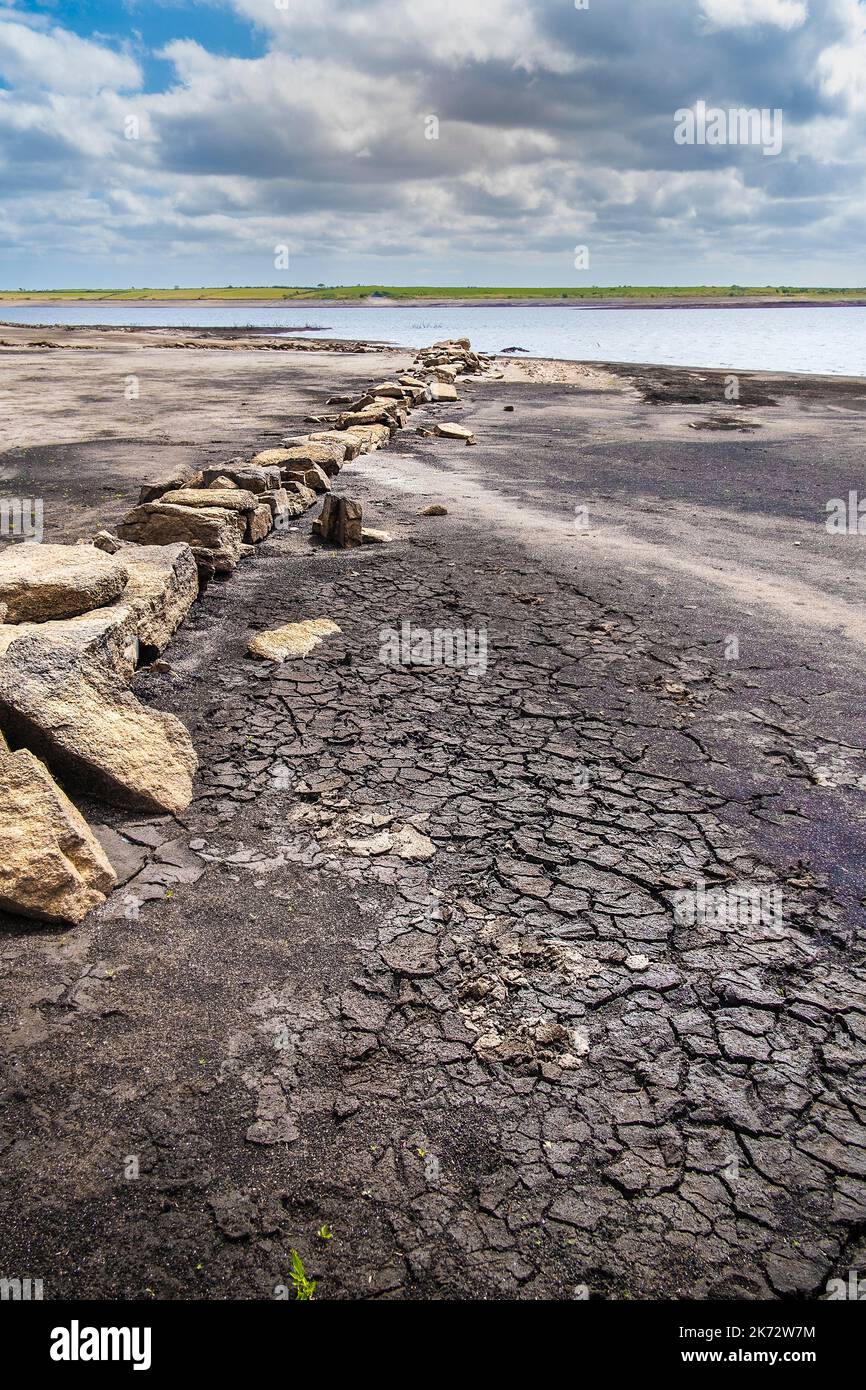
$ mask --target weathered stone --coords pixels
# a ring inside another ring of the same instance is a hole
[[[388,426],[379,424],[371,425],[353,425],[346,428],[345,433],[359,441],[361,452],[370,452],[388,443],[391,437],[391,430]]]
[[[420,515],[424,517],[443,516],[448,514],[447,508],[440,504],[431,504],[421,510]]]
[[[648,969],[650,962],[648,957],[643,954],[633,954],[626,957],[624,963],[629,970],[640,973]]]
[[[252,512],[248,514],[246,538],[248,543],[257,543],[264,539],[273,527],[273,517],[271,506],[266,502],[262,502],[254,508]]]
[[[99,841],[43,764],[26,749],[11,753],[0,735],[0,783],[4,789],[0,803],[0,910],[54,922],[79,923],[89,911],[103,902],[117,880]]]
[[[335,476],[345,459],[347,448],[346,442],[338,436],[337,440],[327,439],[309,440],[303,443],[294,445],[281,451],[270,451],[275,454],[279,452],[281,456],[277,465],[284,476],[290,465],[298,464],[307,465],[317,465],[330,477]]]
[[[139,642],[135,625],[135,610],[125,605],[112,605],[64,620],[51,620],[40,623],[0,624],[0,658],[12,643],[25,636],[36,636],[42,641],[73,648],[110,668],[127,684],[131,682],[139,657]]]
[[[393,540],[393,536],[385,530],[363,527],[361,534],[362,543],[367,544],[384,544],[389,543]]]
[[[220,479],[229,479],[237,488],[256,494],[265,492],[279,485],[279,470],[275,467],[262,467],[251,465],[225,465],[218,467],[208,468],[203,471],[204,488],[211,488],[218,484]]]
[[[297,499],[303,504],[292,514],[299,514],[315,503],[317,495],[315,491],[299,480],[290,478],[285,481],[282,490],[288,495],[290,506],[292,505],[292,499]]]
[[[260,505],[267,505],[271,513],[273,524],[278,526],[280,519],[296,514],[291,504],[289,494],[285,488],[281,486],[266,492],[259,494]],[[292,501],[296,502],[299,500],[296,496]]]
[[[428,399],[433,402],[453,401],[458,399],[458,395],[456,387],[452,384],[435,380],[428,384],[427,393]]]
[[[313,522],[312,529],[315,534],[328,543],[344,548],[362,544],[362,509],[360,503],[331,494],[325,500],[320,516]]]
[[[122,606],[129,608],[133,616],[133,628],[142,646],[162,652],[198,596],[199,580],[195,558],[189,546],[184,543],[147,546],[118,542],[121,547],[120,556],[129,573],[129,580],[122,596]]]
[[[331,488],[331,483],[327,474],[320,465],[314,463],[292,462],[282,467],[282,477],[285,482],[297,481],[316,492],[329,492]]]
[[[287,452],[286,447],[279,447],[275,448],[271,448],[261,451],[254,456],[250,466],[259,468],[278,467],[282,462]]]
[[[265,504],[269,506],[273,517],[277,516],[288,507],[288,494],[281,482],[275,487],[267,490],[257,495],[257,501],[259,505]]]
[[[191,549],[197,565],[200,584],[204,586],[217,572],[214,556],[215,552],[204,547],[193,545]],[[238,559],[242,557],[245,547],[242,542],[239,552]],[[222,569],[222,573],[228,572]]]
[[[123,674],[105,658],[104,646],[109,634],[88,638],[87,625],[79,618],[54,628],[68,627],[66,634],[55,631],[49,639],[34,627],[8,644],[0,660],[0,721],[17,742],[25,743],[61,775],[70,776],[96,794],[134,807],[176,813],[189,806],[197,761],[187,730],[174,716],[141,706],[124,684]]]
[[[331,430],[312,433],[309,438],[314,441],[335,442],[343,445],[345,451],[344,462],[349,462],[360,454],[362,447],[361,441],[353,436],[351,432]],[[288,443],[294,442],[306,443],[305,439],[295,441],[285,441]]]
[[[384,381],[375,388],[374,399],[394,399],[405,405],[409,410],[427,396],[427,382],[401,377],[396,381]]]
[[[169,491],[181,489],[195,488],[201,485],[203,481],[203,474],[199,471],[187,475],[180,472],[158,482],[143,485],[140,489],[139,496],[139,505],[157,500]]]
[[[338,625],[327,619],[311,619],[299,622],[286,624],[279,628],[257,633],[248,643],[249,654],[271,661],[281,662],[287,659],[305,657],[327,636],[341,631]]]
[[[118,529],[121,538],[148,545],[162,545],[174,542],[184,542],[190,545],[198,561],[203,550],[210,554],[207,563],[213,571],[223,573],[232,571],[240,557],[245,518],[226,508],[202,508],[191,506],[176,506],[161,502],[141,504],[128,513]]]
[[[122,548],[123,542],[117,537],[107,530],[103,529],[95,534],[90,544],[103,551],[108,554],[115,554]],[[85,541],[78,541],[77,544],[85,544]]]
[[[372,398],[394,398],[402,402],[412,401],[412,390],[397,382],[386,381],[377,385],[373,390]]]
[[[338,416],[337,425],[341,431],[351,427],[374,424],[380,424],[388,427],[391,432],[396,428],[399,421],[400,412],[396,402],[386,399],[373,401],[361,409],[342,413]]]
[[[221,490],[213,489],[185,489],[166,493],[161,500],[164,505],[182,506],[197,508],[216,508],[234,511],[251,511],[256,505],[256,497],[252,492],[235,487],[230,489]]]
[[[114,602],[126,586],[128,573],[122,562],[101,550],[74,545],[26,544],[8,546],[0,554],[0,599],[7,607],[6,621],[10,623],[68,618]]]
[[[436,424],[432,429],[435,436],[464,441],[468,446],[476,443],[475,437],[471,430],[456,423],[450,422]]]
[[[316,501],[316,495],[309,489],[303,490],[309,495],[308,500],[299,494],[285,489],[280,490],[281,497],[285,499],[279,510],[274,513],[273,524],[275,530],[283,532],[289,529],[290,523],[303,514]]]

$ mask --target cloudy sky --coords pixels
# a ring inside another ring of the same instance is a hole
[[[755,283],[858,285],[866,284],[866,4],[858,0],[585,0],[434,0],[0,0],[0,286],[11,287],[357,283],[521,285]],[[752,107],[783,111],[783,150],[767,156],[757,144],[677,144],[674,113],[702,101],[715,108]],[[575,247],[588,247],[589,269],[575,267]]]

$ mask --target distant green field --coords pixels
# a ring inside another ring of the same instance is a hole
[[[279,286],[178,288],[135,288],[108,290],[62,289],[46,291],[0,290],[0,302],[37,302],[45,300],[79,300],[86,301],[159,300],[192,301],[209,300],[356,301],[377,298],[390,301],[451,298],[461,300],[517,299],[528,300],[572,300],[702,298],[766,298],[841,299],[866,297],[866,288],[852,288],[777,286],[633,286],[570,288],[518,288],[355,285],[351,286],[320,286],[289,288]]]

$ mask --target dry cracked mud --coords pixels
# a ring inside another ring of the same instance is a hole
[[[863,943],[864,711],[856,662],[820,633],[785,629],[773,602],[753,593],[751,609],[723,582],[671,561],[641,508],[631,528],[643,570],[636,583],[613,545],[594,550],[573,532],[573,501],[545,481],[551,443],[559,466],[594,402],[569,390],[505,383],[467,388],[457,417],[479,436],[476,450],[411,434],[343,470],[338,485],[395,534],[394,545],[348,552],[310,551],[307,520],[206,593],[167,652],[171,669],[138,673],[136,694],[186,721],[201,759],[197,799],[181,819],[144,820],[86,801],[125,880],[104,908],[68,934],[3,921],[2,1266],[44,1277],[46,1297],[269,1298],[285,1283],[294,1247],[325,1298],[819,1298],[829,1279],[865,1258],[866,1164],[863,1085],[866,997]],[[388,631],[402,625],[485,633],[487,668],[391,666],[380,659]],[[745,884],[782,893],[782,917],[712,925],[676,914],[676,892],[702,882],[723,891]],[[321,615],[341,628],[302,662],[253,662],[245,652],[252,631]],[[646,470],[664,463],[652,406],[620,406],[646,413]],[[484,427],[506,400],[518,406],[510,439]],[[420,506],[445,497],[449,515],[420,520]],[[736,662],[722,655],[729,632],[741,639]],[[608,444],[611,472],[626,444]],[[692,452],[728,447],[696,438]]]

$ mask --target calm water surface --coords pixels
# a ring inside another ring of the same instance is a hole
[[[713,368],[866,376],[866,306],[728,309],[578,309],[561,307],[432,307],[358,306],[317,308],[297,305],[250,306],[234,303],[143,304],[130,302],[40,305],[0,305],[0,320],[13,323],[201,327],[265,327],[297,336],[300,330],[320,338],[363,338],[415,347],[441,337],[469,336],[475,348],[492,354],[520,347],[532,356],[574,360],[634,362]]]

